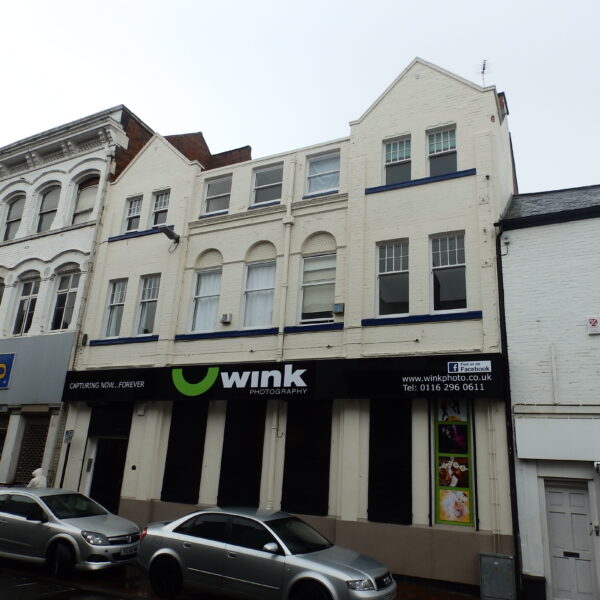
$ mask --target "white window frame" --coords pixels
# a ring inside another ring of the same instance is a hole
[[[121,329],[128,284],[128,278],[121,278],[110,281],[104,330],[104,337],[109,338],[114,338],[119,337]],[[115,314],[118,321],[118,326],[114,332],[110,332]]]
[[[208,214],[223,213],[229,210],[231,195],[232,175],[227,175],[212,179],[206,181],[205,188],[204,214]],[[210,189],[211,185],[219,184],[226,181],[229,181],[229,189],[227,193],[210,194]],[[217,199],[227,198],[227,207],[225,208],[214,210],[209,210],[209,202]]]
[[[17,310],[14,321],[13,330],[13,335],[24,335],[28,333],[32,325],[35,314],[41,281],[41,277],[37,274],[36,276],[26,277],[21,280],[19,288],[20,292],[17,304]],[[19,327],[16,327],[21,313],[23,316]],[[31,285],[30,291],[25,294],[26,286]],[[21,312],[21,306],[23,302],[24,309]]]
[[[124,224],[123,229],[124,233],[137,232],[141,222],[141,214],[143,203],[143,194],[127,197],[126,202]],[[129,225],[137,218],[137,223],[133,228]],[[132,209],[137,208],[137,211]]]
[[[452,152],[456,152],[456,126],[454,125],[449,127],[433,130],[427,132],[428,138],[428,155],[429,157]],[[439,142],[434,140],[433,144],[434,148],[432,152],[432,142],[431,137],[440,136]],[[446,140],[444,134],[448,134],[447,138]]]
[[[323,194],[338,191],[340,182],[340,151],[336,150],[322,154],[311,156],[307,158],[306,183],[305,194],[310,196]],[[311,180],[316,179],[314,178],[337,174],[337,181],[335,186],[326,187],[315,190],[310,189]],[[311,168],[319,162],[328,160],[333,158],[337,158],[337,169],[318,173],[311,174]]]
[[[3,241],[9,241],[15,239],[21,225],[26,199],[25,194],[17,194],[7,202],[6,217],[4,225]],[[15,205],[15,203],[22,201],[22,206],[20,214],[16,217],[10,213]],[[16,229],[12,230],[12,225],[16,223],[17,224]],[[10,227],[12,235],[8,237],[9,229]]]
[[[194,291],[192,307],[191,325],[190,330],[193,332],[214,330],[218,322],[220,297],[222,276],[222,268],[209,268],[197,271],[194,283]],[[211,327],[201,328],[196,328],[197,316],[206,308],[202,306],[204,300],[216,300],[216,308],[211,308],[214,312],[214,321]],[[219,274],[218,291],[209,293],[201,293],[201,280],[203,276],[212,275]]]
[[[391,275],[406,273],[408,279],[410,275],[409,266],[410,247],[408,238],[401,238],[401,239],[378,242],[376,248],[377,252],[376,257],[377,264],[376,268],[377,272],[377,290],[376,303],[378,316],[384,317],[409,314],[410,310],[410,297],[408,299],[409,306],[407,311],[400,313],[381,313],[381,308],[380,304],[381,300],[380,287],[381,278]],[[382,271],[381,264],[382,259],[381,250],[384,246],[386,248],[385,267]],[[399,246],[398,250],[400,254],[396,255],[396,246]],[[390,247],[392,248],[391,255],[387,255]],[[410,295],[410,286],[408,281],[408,290]]]
[[[273,203],[281,201],[283,194],[283,177],[284,163],[278,163],[254,169],[253,176],[252,205],[257,206]],[[274,171],[279,169],[281,172],[281,178],[279,182],[264,184],[266,185],[257,185],[257,175],[270,171]],[[279,186],[280,190],[280,193],[278,197],[258,202],[256,199],[256,194],[257,190],[266,189]]]
[[[81,271],[69,271],[57,274],[57,280],[54,307],[51,318],[50,327],[50,331],[58,331],[72,328],[73,324],[73,318],[75,315],[75,306],[77,298],[78,289],[81,278]],[[64,306],[61,307],[60,325],[57,327],[53,327],[57,316],[59,300],[64,296]],[[70,314],[69,322],[65,324],[65,313]],[[65,279],[67,284],[66,288],[60,289]]]
[[[463,312],[467,309],[468,296],[467,291],[465,234],[464,230],[430,235],[430,284],[431,304],[432,310],[436,313]],[[465,292],[464,299],[464,306],[455,308],[435,308],[435,273],[455,268],[462,268],[463,272]],[[447,249],[439,252],[442,264],[434,265],[435,258],[434,241],[447,239]],[[456,239],[456,247],[452,249],[448,248],[448,244],[451,238]],[[462,247],[460,247],[460,242],[462,242]],[[462,255],[462,263],[460,260]]]
[[[299,308],[300,308],[299,317],[300,324],[309,324],[330,323],[334,321],[333,314],[333,306],[335,302],[335,290],[337,271],[337,252],[329,252],[321,254],[302,257],[301,282],[301,288]],[[331,315],[328,317],[320,317],[312,319],[303,319],[302,317],[304,304],[305,290],[311,287],[325,286],[329,286],[333,285],[333,295],[331,305]],[[326,258],[333,257],[335,262],[334,268],[335,272],[333,279],[326,279],[315,282],[305,282],[305,267],[308,262]]]
[[[61,193],[61,185],[51,185],[40,193],[39,209],[37,216],[37,222],[36,233],[44,233],[51,230],[53,224],[57,214]],[[52,207],[49,209],[44,207],[44,203],[49,194],[55,191],[58,191],[58,197],[56,201],[56,207]],[[46,228],[42,229],[42,225],[47,219],[48,214],[53,216]]]
[[[257,262],[246,264],[246,270],[244,294],[243,322],[243,328],[252,329],[267,327],[271,327],[273,322],[274,297],[276,277],[276,260],[270,260]],[[270,303],[270,318],[260,322],[253,322],[249,323],[250,315],[249,306],[253,298],[261,295],[267,297]],[[249,287],[250,274],[253,269],[263,267],[272,267],[272,282],[270,285],[261,287]]]
[[[96,174],[84,178],[77,186],[75,201],[71,223],[74,224],[82,223],[90,220],[89,218],[93,211],[97,199],[97,195],[100,184],[100,177]],[[79,205],[82,195],[87,195],[86,190],[90,190],[91,188],[95,188],[95,193],[91,205],[87,204],[82,209]],[[88,218],[81,218],[86,214]]]
[[[383,143],[383,180],[387,185],[387,168],[403,164],[411,164],[412,160],[412,144],[410,135],[406,135],[395,138],[384,140]],[[398,145],[396,149],[393,148],[394,145]]]
[[[140,277],[139,295],[136,333],[134,334],[138,336],[154,335],[155,325],[158,299],[160,288],[161,274],[151,274]],[[149,331],[143,331],[143,326],[148,324],[146,321],[150,311],[153,311],[152,316],[151,326]]]
[[[158,227],[161,225],[166,225],[170,198],[170,189],[165,189],[153,192],[152,202],[151,227]]]

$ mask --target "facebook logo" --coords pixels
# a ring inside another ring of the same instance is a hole
[[[448,365],[448,373],[458,373],[459,371],[459,363],[457,362],[449,362]]]

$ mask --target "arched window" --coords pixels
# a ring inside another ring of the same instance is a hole
[[[50,329],[54,331],[68,329],[72,322],[75,303],[81,274],[77,269],[69,270],[65,269],[62,273],[59,273],[56,301]]]
[[[6,219],[5,224],[3,239],[5,241],[14,239],[21,222],[25,201],[25,195],[19,195],[10,202]]]
[[[72,225],[89,221],[95,204],[99,185],[99,176],[95,175],[84,179],[78,186],[76,202],[72,220]]]
[[[204,253],[196,263],[197,267],[193,301],[193,310],[191,330],[196,331],[212,330],[217,326],[221,283],[223,257],[218,250],[210,249]]]
[[[39,291],[40,281],[39,273],[34,271],[26,274],[22,279],[20,291],[20,297],[13,332],[14,335],[21,335],[27,333],[30,329],[34,314]]]
[[[42,195],[42,199],[40,205],[39,216],[37,230],[38,233],[45,232],[49,230],[54,220],[57,210],[60,194],[60,186],[55,186],[46,190]]]
[[[268,327],[272,326],[274,294],[276,270],[276,250],[271,242],[260,242],[252,247],[246,255],[246,279],[243,327]]]

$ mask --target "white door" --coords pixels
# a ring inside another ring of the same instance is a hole
[[[551,567],[552,595],[553,600],[592,600],[596,598],[593,549],[593,530],[590,517],[587,485],[584,483],[572,485],[546,482],[546,506],[547,512]]]

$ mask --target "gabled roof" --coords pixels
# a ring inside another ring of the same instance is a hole
[[[400,80],[405,77],[414,66],[418,64],[428,67],[465,85],[477,91],[481,92],[494,91],[496,86],[490,86],[482,87],[436,65],[418,57],[416,57],[385,90],[365,112],[356,120],[350,122],[350,125],[358,124],[367,117],[369,113],[373,110]]]

